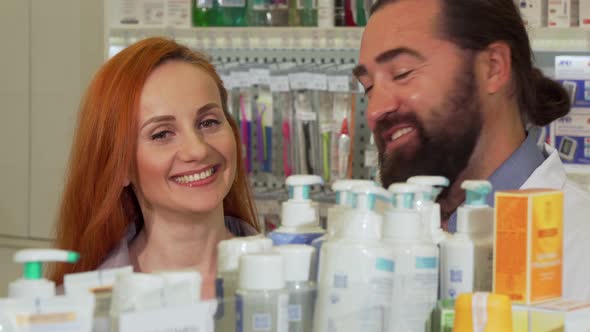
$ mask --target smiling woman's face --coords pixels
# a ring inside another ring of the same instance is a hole
[[[143,88],[140,100],[138,141],[136,158],[137,166],[137,175],[133,182],[134,187],[142,208],[158,214],[177,213],[200,213],[209,212],[217,208],[222,208],[223,200],[232,186],[236,173],[237,152],[233,131],[223,112],[220,94],[215,81],[203,70],[192,64],[178,60],[163,63],[150,74]]]

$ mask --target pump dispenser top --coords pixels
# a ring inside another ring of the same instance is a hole
[[[76,263],[80,257],[78,253],[70,251],[51,249],[25,249],[15,253],[13,260],[18,263],[23,263],[23,278],[16,280],[9,285],[9,297],[18,298],[25,298],[36,297],[45,298],[55,296],[55,282],[43,278],[43,274],[42,267],[44,262],[57,262]]]
[[[375,212],[377,199],[391,202],[391,193],[380,187],[368,185],[357,186],[352,189],[353,205],[354,211],[348,214],[342,225],[338,230],[336,236],[339,236],[351,239],[360,240],[376,240],[381,238],[382,232],[382,227],[383,219],[381,215]]]
[[[423,185],[427,186],[431,188],[430,195],[430,200],[435,202],[442,190],[450,185],[450,181],[446,177],[440,176],[415,176],[408,179],[407,182],[410,184],[414,184]]]
[[[365,180],[339,180],[334,182],[332,186],[332,190],[336,193],[336,205],[341,206],[347,206],[352,207],[352,192],[353,187],[358,186],[376,186],[375,181]]]
[[[392,203],[395,208],[411,209],[415,209],[415,202],[418,196],[429,192],[428,188],[422,185],[406,183],[395,183],[389,186],[388,190],[392,195]]]
[[[466,191],[466,195],[465,206],[483,206],[487,207],[487,196],[491,193],[492,189],[491,183],[487,181],[483,180],[470,180],[462,182],[461,188]]]
[[[289,191],[289,201],[282,203],[282,219],[281,226],[286,227],[311,226],[319,226],[319,213],[317,204],[313,203],[310,198],[311,186],[324,184],[321,177],[312,175],[294,175],[289,177],[285,180]]]
[[[383,226],[383,236],[387,239],[395,239],[406,240],[417,239],[421,237],[422,229],[421,216],[419,212],[414,209],[415,204],[414,200],[416,195],[415,190],[420,188],[419,186],[405,183],[396,183],[391,185],[388,189],[394,197],[392,201],[394,209],[386,213],[386,219]]]
[[[446,178],[442,176],[416,176],[408,179],[408,183],[426,186],[430,191],[423,196],[424,200],[416,204],[423,212],[425,232],[431,239],[433,243],[438,244],[448,238],[449,235],[441,228],[441,218],[440,205],[436,201],[442,190],[450,185],[450,181]]]

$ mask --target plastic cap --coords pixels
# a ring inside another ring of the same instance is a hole
[[[320,176],[310,175],[291,175],[286,180],[286,184],[289,189],[289,199],[297,201],[308,201],[310,196],[310,190],[312,185],[319,185],[323,184],[323,180]]]
[[[463,332],[482,331],[486,332],[503,331],[512,331],[512,307],[509,297],[505,295],[484,293],[466,293],[459,295],[456,301],[455,308],[454,332]]]
[[[391,202],[392,194],[388,191],[380,187],[369,185],[363,185],[359,186],[355,186],[352,190],[353,198],[353,207],[358,210],[367,211],[375,211],[376,204],[376,200],[381,200]]]
[[[450,185],[450,180],[443,176],[415,176],[408,179],[407,182],[413,184],[417,184],[430,186],[432,188],[431,195],[431,200],[436,202],[437,197],[442,191],[442,190]]]
[[[421,214],[417,211],[405,209],[393,209],[387,212],[386,212],[383,223],[383,238],[390,239],[403,239],[405,240],[418,239],[422,236],[423,232],[421,220]]]
[[[270,251],[273,247],[273,243],[272,239],[265,237],[261,235],[258,235],[245,238],[249,241],[251,241],[259,244],[262,252]]]
[[[310,274],[312,258],[314,256],[315,248],[308,245],[300,245],[294,244],[292,245],[284,245],[275,247],[274,250],[283,257],[283,266],[285,281],[310,281]]]
[[[489,181],[481,180],[467,180],[462,183],[461,188],[466,191],[466,196],[465,205],[476,206],[487,206],[487,196],[491,193],[492,189],[492,185]]]
[[[23,270],[23,279],[36,280],[41,279],[43,275],[42,266],[42,262],[62,262],[75,263],[79,260],[80,256],[78,253],[71,251],[52,249],[27,249],[18,251],[14,255],[13,260],[18,263],[24,263]]]
[[[218,244],[218,255],[217,260],[218,264],[217,268],[219,272],[237,271],[239,266],[239,260],[240,256],[250,253],[260,252],[264,251],[264,244],[259,240],[253,240],[254,237],[241,237],[239,238],[234,238],[227,240],[220,241]]]
[[[283,289],[285,286],[285,282],[283,272],[283,259],[281,255],[274,253],[260,253],[256,254],[248,254],[240,257],[239,278],[239,289],[246,290],[272,290]]]
[[[354,186],[367,185],[378,186],[374,181],[366,180],[339,180],[334,182],[331,188],[336,194],[336,205],[348,206],[352,207],[352,198],[351,191]]]
[[[281,226],[292,227],[306,226],[307,227],[319,226],[319,206],[317,203],[309,201],[301,201],[289,200],[281,204]]]

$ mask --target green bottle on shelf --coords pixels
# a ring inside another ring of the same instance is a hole
[[[300,13],[298,6],[298,2],[301,0],[288,0],[288,25],[291,26],[301,26],[301,22]]]
[[[246,14],[247,8],[246,0],[216,0],[216,3],[214,3],[215,13],[216,18],[215,23],[216,26],[247,26],[246,18]]]
[[[195,27],[200,27],[211,26],[215,25],[215,13],[213,5],[213,0],[194,0],[192,3],[192,25]]]
[[[355,21],[357,26],[366,26],[367,21],[365,7],[364,5],[365,1],[363,0],[355,0],[356,11],[355,14]]]
[[[247,26],[271,26],[270,0],[248,0],[247,19]]]
[[[312,27],[317,26],[317,0],[298,0],[298,6],[301,23],[301,26]]]

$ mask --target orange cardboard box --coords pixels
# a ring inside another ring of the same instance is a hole
[[[514,303],[532,304],[560,298],[562,294],[563,229],[563,193],[559,191],[550,189],[529,189],[531,190],[499,191],[495,194],[494,254],[493,288],[495,293],[508,295]]]

